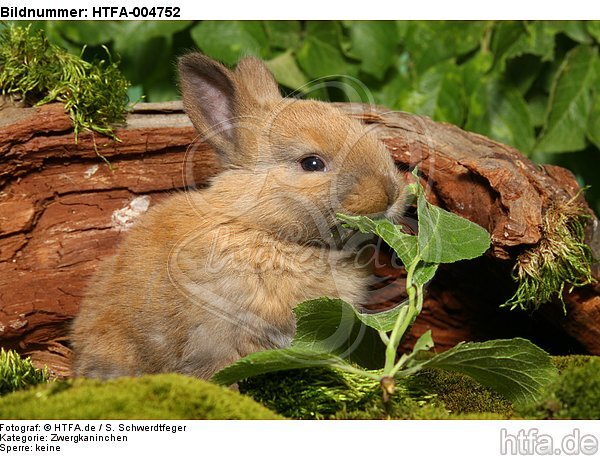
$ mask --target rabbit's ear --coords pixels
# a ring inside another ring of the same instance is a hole
[[[236,67],[235,71],[236,81],[238,82],[239,92],[238,96],[241,102],[247,104],[263,106],[272,102],[276,102],[281,100],[281,96],[278,85],[272,74],[263,61],[254,57],[247,57],[240,60]]]
[[[234,151],[235,139],[234,119],[235,115],[235,85],[233,73],[221,64],[199,53],[192,53],[180,57],[178,61],[178,68],[184,108],[195,127],[202,134],[206,134],[209,142],[216,148],[222,159],[226,159]]]

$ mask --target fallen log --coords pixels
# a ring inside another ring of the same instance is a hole
[[[58,377],[70,375],[69,324],[77,311],[86,283],[103,257],[109,256],[131,223],[151,206],[176,190],[201,187],[220,170],[211,148],[199,141],[179,102],[155,104],[139,104],[128,116],[127,124],[117,130],[118,142],[83,132],[75,142],[70,121],[59,103],[29,109],[6,103],[0,107],[0,345],[31,356],[36,364],[47,364]],[[341,109],[375,127],[396,161],[404,170],[417,164],[429,186],[428,199],[485,227],[492,233],[493,247],[487,255],[477,260],[444,266],[429,287],[424,310],[404,344],[409,347],[417,336],[431,327],[438,349],[448,348],[460,341],[519,336],[527,337],[554,353],[600,353],[600,287],[593,284],[564,293],[566,316],[559,301],[548,303],[532,314],[498,307],[516,291],[510,274],[518,254],[540,242],[543,213],[554,203],[573,199],[590,213],[587,238],[598,258],[598,223],[580,195],[578,186],[571,173],[561,168],[535,165],[514,149],[450,125],[436,123],[427,118],[360,105],[340,104]],[[376,310],[392,306],[404,295],[403,270],[388,252],[381,251],[378,272],[382,280],[372,294],[367,310]]]

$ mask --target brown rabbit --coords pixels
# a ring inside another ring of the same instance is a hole
[[[113,257],[102,264],[74,322],[72,341],[75,354],[74,373],[79,376],[108,377],[172,371],[206,378],[239,358],[256,351],[287,346],[296,328],[292,308],[302,301],[323,296],[339,297],[357,306],[365,300],[370,271],[356,262],[356,251],[340,244],[333,235],[339,227],[335,213],[398,215],[403,207],[403,184],[393,162],[382,143],[359,122],[348,117],[328,103],[283,98],[272,75],[259,59],[243,58],[234,71],[196,52],[181,57],[178,66],[185,110],[201,135],[213,145],[226,169],[206,189],[175,195],[154,207],[133,226]]]

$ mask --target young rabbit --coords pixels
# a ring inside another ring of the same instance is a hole
[[[205,189],[175,195],[154,207],[133,226],[113,257],[101,264],[73,325],[74,375],[105,378],[163,372],[178,372],[206,379],[220,369],[251,352],[287,346],[296,328],[292,308],[302,301],[323,296],[339,297],[355,305],[364,304],[370,272],[367,266],[358,264],[355,250],[343,246],[334,235],[339,226],[335,213],[396,216],[403,207],[403,185],[392,159],[381,142],[361,124],[327,103],[283,98],[271,73],[259,59],[243,58],[234,71],[196,52],[181,57],[178,66],[185,110],[198,131],[217,151],[225,170]]]

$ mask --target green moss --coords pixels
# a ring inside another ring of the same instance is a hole
[[[489,415],[506,419],[513,415],[512,404],[493,391],[463,374],[435,369],[423,371],[408,379],[412,391],[422,391],[434,395],[440,400],[451,415],[463,419],[486,419],[478,417]]]
[[[380,385],[375,381],[347,373],[325,369],[308,369],[285,371],[259,376],[240,382],[240,391],[250,396],[267,407],[287,417],[299,419],[382,419],[386,418],[401,419],[507,419],[515,416],[512,404],[493,391],[462,374],[434,369],[424,371],[398,382],[391,402],[387,408],[383,406]]]
[[[287,371],[263,375],[241,382],[240,391],[249,395],[266,406],[287,417],[301,419],[382,419],[386,418],[403,419],[505,419],[513,416],[512,405],[497,394],[462,374],[437,370],[429,370],[399,382],[387,410],[383,405],[380,385],[375,381],[361,378],[351,374],[323,369],[307,369]]]
[[[588,356],[552,357],[553,362],[561,371],[561,375],[538,402],[515,410],[506,400],[462,374],[433,369],[422,372],[399,383],[389,407],[383,407],[380,385],[375,381],[342,372],[325,369],[296,370],[263,375],[240,383],[240,391],[249,397],[207,382],[175,374],[116,379],[109,381],[79,379],[42,385],[23,391],[13,392],[0,398],[0,419],[274,419],[283,416],[299,419],[460,419],[552,418],[600,419],[600,358]],[[22,360],[14,353],[0,350],[0,380],[21,378],[31,383],[21,383],[19,387],[46,381],[28,360]]]
[[[298,419],[382,419],[388,416],[400,419],[439,418],[446,416],[447,412],[442,408],[438,407],[432,397],[412,396],[410,392],[404,385],[400,384],[387,409],[383,407],[381,387],[377,381],[341,371],[326,369],[313,369],[293,370],[266,374],[248,379],[240,383],[240,391],[252,397],[264,405],[287,417]]]
[[[551,360],[555,367],[561,372],[570,367],[574,367],[583,366],[587,364],[591,360],[596,358],[588,355],[569,355],[567,356],[552,356]]]
[[[106,381],[79,379],[49,384],[29,390],[12,393],[0,399],[0,419],[277,419],[278,415],[258,404],[253,400],[238,393],[216,385],[189,377],[175,374],[160,375],[131,378],[122,378]]]
[[[239,383],[240,392],[248,395],[264,405],[288,417],[298,419],[319,419],[328,418],[347,407],[353,410],[361,408],[375,396],[379,396],[377,383],[372,380],[338,371],[312,368],[314,369],[301,369],[265,374],[247,379]]]
[[[600,419],[600,357],[566,357],[557,361],[563,368],[556,382],[551,385],[541,399],[535,403],[518,409],[519,414],[525,418],[542,419]]]
[[[567,202],[549,207],[542,219],[541,238],[538,244],[519,255],[515,265],[513,275],[518,287],[513,297],[503,305],[514,309],[518,307],[524,310],[535,310],[541,305],[558,297],[563,303],[563,307],[566,313],[562,294],[565,287],[570,289],[583,286],[595,282],[591,270],[593,259],[590,247],[585,244],[585,226],[589,217],[573,199]]]
[[[32,32],[30,27],[19,27],[11,25],[0,32],[0,88],[3,95],[16,96],[31,104],[40,105],[54,101],[62,102],[72,121],[76,139],[81,129],[86,129],[115,138],[111,124],[124,121],[128,102],[127,91],[130,84],[121,74],[116,63],[111,61],[107,50],[108,59],[90,63],[49,42],[41,29],[36,33]]]
[[[34,367],[29,358],[22,359],[15,351],[11,350],[6,351],[0,347],[0,396],[15,391],[34,385],[47,382],[49,378],[49,372],[45,369],[41,370]]]

